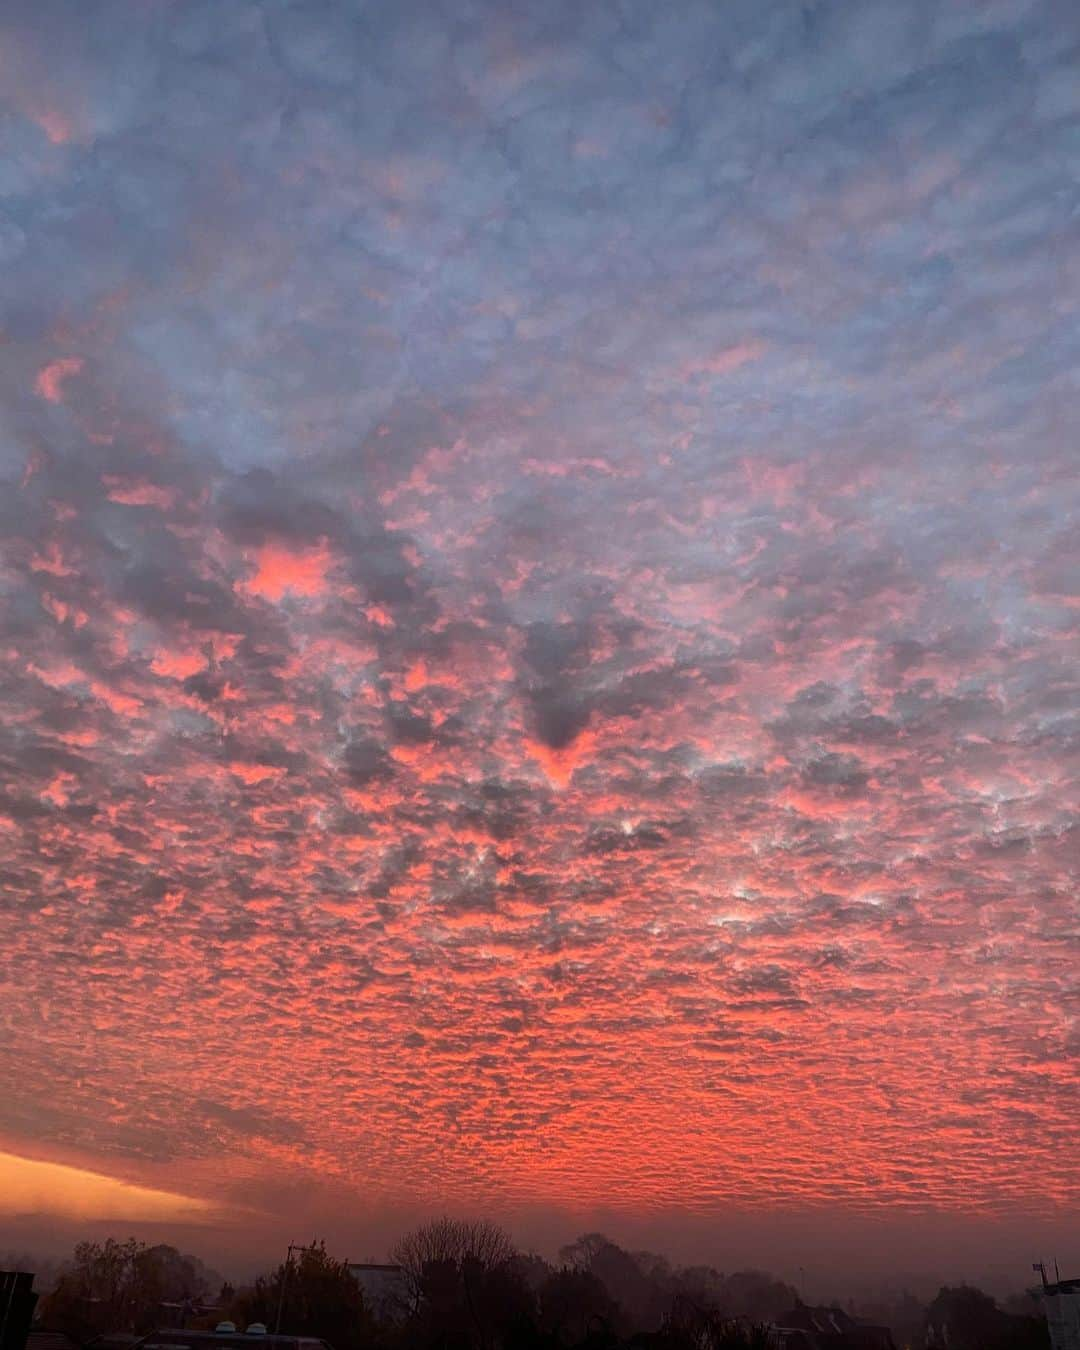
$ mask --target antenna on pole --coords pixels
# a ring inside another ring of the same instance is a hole
[[[280,1331],[286,1285],[291,1271],[293,1251],[298,1249],[295,1244],[289,1244],[287,1248],[287,1259],[282,1269],[282,1275],[275,1324],[274,1334],[279,1335]]]
[[[1033,1271],[1038,1271],[1041,1276],[1043,1288],[1046,1289],[1050,1286],[1047,1277],[1045,1263],[1040,1261],[1032,1264]]]
[[[289,1244],[287,1251],[287,1260],[283,1269],[275,1325],[275,1335],[280,1334],[280,1328],[286,1285],[292,1270],[293,1252],[306,1252],[312,1250],[311,1246],[300,1244]]]

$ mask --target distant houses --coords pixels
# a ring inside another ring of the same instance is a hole
[[[1046,1316],[1052,1350],[1080,1350],[1080,1279],[1059,1279],[1054,1282],[1048,1280],[1044,1268],[1040,1265],[1035,1268],[1042,1270],[1043,1278],[1042,1288],[1036,1291],[1041,1297]]]
[[[780,1318],[771,1329],[778,1346],[788,1350],[894,1350],[894,1343],[889,1329],[859,1321],[837,1306],[812,1306],[801,1303]]]
[[[350,1263],[347,1268],[361,1288],[365,1303],[374,1315],[381,1320],[392,1321],[404,1316],[408,1310],[408,1294],[403,1268],[395,1264],[365,1263]]]

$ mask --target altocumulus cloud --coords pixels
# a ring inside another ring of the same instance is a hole
[[[604,1203],[635,1211],[751,1202],[1023,1210],[1075,1203],[1077,491],[1076,487],[1078,8],[1045,0],[979,3],[590,4],[98,3],[15,1],[4,8],[0,75],[1,581],[0,788],[4,938],[1,1135],[187,1177],[309,1172],[395,1196],[477,1205]]]

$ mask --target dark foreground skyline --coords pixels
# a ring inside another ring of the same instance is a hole
[[[605,1226],[644,1246],[753,1247],[760,1264],[919,1265],[928,1248],[977,1270],[1052,1254],[1077,1217],[1076,336],[1079,9],[1047,0],[970,3],[421,3],[12,0],[0,17],[0,989],[0,1223],[5,1234],[89,1218],[196,1231],[253,1253],[309,1230],[377,1251],[406,1218],[444,1210],[493,1214],[526,1240]]]
[[[1045,1300],[1071,1296],[1073,1282],[1047,1286],[1020,1289],[1013,1285],[999,1299],[968,1282],[933,1284],[899,1275],[866,1289],[848,1279],[816,1293],[804,1270],[790,1283],[760,1269],[738,1265],[724,1273],[706,1262],[680,1263],[661,1251],[629,1250],[601,1232],[586,1233],[560,1247],[554,1261],[520,1249],[506,1230],[491,1222],[442,1216],[399,1235],[382,1264],[355,1263],[332,1252],[322,1240],[289,1246],[287,1257],[236,1285],[198,1259],[169,1245],[148,1246],[135,1240],[79,1243],[63,1266],[40,1270],[38,1325],[94,1346],[101,1335],[151,1334],[179,1350],[246,1345],[257,1332],[321,1337],[337,1350],[468,1350],[507,1346],[519,1350],[632,1350],[772,1350],[780,1345],[858,1350],[1051,1350],[1048,1329],[1061,1309]],[[269,1342],[272,1350],[289,1350],[289,1343]]]

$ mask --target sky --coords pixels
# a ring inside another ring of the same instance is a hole
[[[1080,8],[1069,2],[506,0],[228,0],[7,0],[0,25],[0,1237],[92,1220],[160,1226],[235,1253],[325,1232],[378,1253],[408,1218],[445,1210],[501,1218],[524,1243],[592,1228],[757,1260],[916,1259],[937,1243],[947,1260],[1066,1258],[1080,1208],[1078,671]]]

